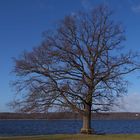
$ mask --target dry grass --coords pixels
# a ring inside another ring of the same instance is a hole
[[[140,140],[140,135],[49,135],[47,136],[37,136],[31,137],[33,136],[17,137],[0,137],[0,140]]]

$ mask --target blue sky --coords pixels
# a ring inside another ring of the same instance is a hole
[[[140,51],[140,0],[0,0],[0,72],[0,112],[5,112],[10,111],[6,104],[11,101],[14,96],[14,91],[9,85],[10,81],[15,79],[14,75],[10,73],[12,71],[13,65],[12,57],[18,57],[23,50],[30,50],[41,42],[42,36],[42,32],[50,28],[53,28],[60,18],[61,20],[65,15],[72,14],[80,10],[87,10],[101,3],[104,3],[114,10],[114,19],[123,23],[124,27],[126,30],[126,35],[127,41],[125,42],[126,48],[133,50]],[[140,111],[140,80],[138,77],[140,73],[132,74],[128,77],[131,84],[128,89],[128,96],[124,97],[125,102],[130,105],[125,105],[126,111]],[[132,106],[137,106],[133,109]],[[139,103],[139,108],[137,107]],[[131,104],[128,102],[131,101]]]

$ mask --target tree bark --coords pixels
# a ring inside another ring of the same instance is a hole
[[[93,130],[92,132],[91,123],[91,105],[85,104],[85,109],[84,107],[85,113],[83,115],[83,126],[81,130],[81,133],[84,134],[92,134]]]

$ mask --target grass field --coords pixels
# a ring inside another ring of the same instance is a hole
[[[42,136],[28,137],[29,136],[21,137],[10,137],[8,138],[9,137],[5,138],[7,137],[3,138],[5,137],[0,137],[0,140],[140,140],[140,135],[50,135],[46,136]]]

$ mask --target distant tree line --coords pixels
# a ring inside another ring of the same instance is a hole
[[[43,119],[50,120],[59,119],[57,120],[62,119],[70,119],[77,120],[82,119],[80,115],[78,113],[64,112],[53,112],[51,113],[46,113],[48,114],[42,113],[0,113],[0,118],[1,120],[6,119]],[[92,113],[92,119],[97,120],[108,120],[123,119],[121,120],[126,119],[133,120],[140,119],[140,113]]]

